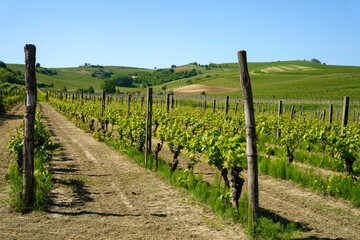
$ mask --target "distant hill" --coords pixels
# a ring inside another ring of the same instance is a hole
[[[358,99],[360,95],[360,67],[327,65],[305,61],[281,61],[276,62],[249,63],[248,66],[252,83],[253,94],[255,98],[274,98],[278,99],[282,98],[295,99],[341,99],[346,95],[353,99]],[[163,93],[163,89],[173,89],[175,93],[180,92],[183,87],[193,84],[197,84],[194,87],[185,89],[212,89],[211,95],[225,95],[241,97],[238,67],[237,63],[228,63],[201,65],[194,63],[180,66],[173,66],[173,72],[196,69],[197,75],[153,86],[155,93]],[[64,68],[50,68],[58,73],[51,76],[39,73],[37,73],[37,79],[39,83],[54,84],[54,89],[60,90],[65,86],[70,91],[74,91],[79,88],[87,88],[91,86],[99,92],[100,88],[101,78],[104,72],[112,75],[129,76],[136,78],[136,74],[140,72],[153,72],[154,70],[126,67],[114,66],[80,66],[82,67]],[[123,91],[145,93],[145,89],[141,88],[141,84],[137,83],[131,88],[117,88]],[[24,65],[14,64],[7,64],[8,68],[14,71],[18,71],[24,72]],[[198,94],[199,90],[193,93]]]

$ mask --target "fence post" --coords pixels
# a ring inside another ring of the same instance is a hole
[[[248,190],[249,212],[249,225],[255,227],[257,224],[258,212],[259,204],[258,181],[258,167],[256,137],[256,127],[254,113],[253,99],[250,78],[248,71],[246,55],[246,51],[238,51],[238,58],[240,77],[240,81],[242,88],[244,107],[246,130],[247,143],[247,147],[246,154],[247,152],[248,170]]]
[[[169,109],[170,101],[169,102],[170,98],[169,100],[170,96],[169,94],[166,94],[166,113],[168,114],[169,113]]]
[[[344,129],[347,125],[348,121],[349,105],[349,97],[344,97],[343,107],[342,122],[341,134],[343,134]]]
[[[33,203],[34,185],[34,180],[33,176],[34,168],[34,135],[35,131],[34,129],[35,121],[36,103],[37,91],[35,70],[36,54],[36,47],[33,45],[27,44],[24,49],[25,53],[25,70],[26,92],[26,107],[24,119],[24,133],[23,156],[23,164],[22,162],[23,178],[22,182],[23,184],[23,202],[25,207],[29,207]]]
[[[214,97],[213,102],[213,113],[215,113],[216,107],[216,100]]]
[[[282,112],[282,100],[279,101],[278,114],[278,124],[277,135],[278,139],[281,135],[281,130],[279,126],[280,124],[280,119]]]
[[[105,123],[103,119],[104,115],[105,105],[105,101],[106,97],[105,92],[103,89],[102,96],[102,101],[101,116],[101,129],[104,130],[105,130]]]
[[[229,96],[227,96],[225,102],[225,115],[227,115],[229,110]]]
[[[131,96],[129,93],[128,98],[128,116],[130,116],[131,100]]]
[[[151,137],[152,119],[152,88],[148,88],[147,93],[147,104],[146,102],[147,107],[146,114],[146,132],[145,151],[145,166],[147,166],[148,156],[148,154],[151,154]]]
[[[331,124],[332,123],[333,113],[333,104],[330,104],[329,107],[329,123]]]

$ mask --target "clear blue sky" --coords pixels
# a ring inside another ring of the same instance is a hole
[[[262,62],[282,60],[299,60],[316,58],[328,64],[360,66],[360,0],[265,0],[261,1],[223,0],[219,1],[203,0],[180,1],[138,0],[119,1],[111,0],[0,0],[0,60],[9,63],[24,63],[24,47],[28,42],[37,46],[37,62],[46,67],[61,67],[78,66],[86,62],[93,64],[128,66],[150,68],[160,68],[169,67],[173,64],[180,65],[195,61],[202,64],[232,62],[237,62],[237,50],[247,50],[248,62]]]

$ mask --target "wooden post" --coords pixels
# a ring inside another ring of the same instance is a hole
[[[249,225],[255,227],[257,224],[258,212],[259,204],[258,181],[258,167],[256,137],[256,127],[254,113],[253,99],[250,78],[248,71],[246,55],[246,51],[238,51],[238,58],[240,77],[240,81],[242,88],[244,107],[246,129],[247,145],[246,151],[248,164],[248,191],[249,213]]]
[[[102,103],[101,118],[101,129],[104,130],[105,130],[105,123],[103,119],[104,115],[105,107],[105,101],[106,97],[105,92],[103,89],[102,96]]]
[[[322,115],[322,121],[325,121],[326,115],[326,110],[324,108]]]
[[[293,104],[290,112],[290,118],[293,119],[295,118],[295,112],[294,114],[295,109],[294,111],[294,106]]]
[[[341,134],[343,134],[344,129],[347,125],[348,121],[349,105],[349,97],[344,97],[343,107],[342,122]]]
[[[203,108],[205,112],[206,110],[206,105],[207,101],[205,100],[203,103]]]
[[[171,95],[171,109],[174,109],[174,97],[175,96]]]
[[[282,112],[282,100],[279,101],[278,112],[278,124],[277,135],[278,139],[281,135],[281,129],[279,127],[280,123],[280,119]]]
[[[33,176],[34,170],[34,136],[35,132],[34,128],[35,124],[35,118],[36,106],[37,92],[36,77],[35,73],[36,51],[36,47],[33,45],[27,44],[24,49],[25,53],[25,71],[26,93],[26,107],[24,119],[24,133],[23,156],[23,161],[22,166],[23,174],[23,178],[22,182],[23,186],[23,194],[22,194],[24,206],[27,207],[31,206],[33,201],[34,187],[34,180]]]
[[[238,102],[236,102],[235,107],[235,115],[236,115],[238,107]]]
[[[213,102],[213,113],[215,113],[216,107],[216,100],[214,97]]]
[[[333,104],[330,104],[329,107],[329,123],[332,124],[333,112]]]
[[[129,93],[128,98],[128,116],[130,116],[131,100],[131,96]]]
[[[229,110],[229,96],[227,96],[225,102],[225,115],[227,115]]]
[[[169,112],[170,100],[169,102],[170,98],[169,100],[170,96],[169,94],[166,94],[166,111],[167,115]]]
[[[146,121],[146,133],[145,152],[145,166],[147,166],[148,154],[151,154],[151,138],[152,120],[152,88],[148,88],[147,93],[147,102]]]

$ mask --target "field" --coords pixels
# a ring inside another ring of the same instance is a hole
[[[102,99],[99,87],[102,80],[91,76],[94,71],[112,72],[120,75],[135,76],[140,71],[154,71],[142,69],[118,67],[86,67],[53,69],[59,74],[51,76],[36,74],[40,83],[54,84],[54,90],[60,90],[66,85],[68,93],[38,91],[39,109],[49,139],[60,146],[55,152],[44,154],[53,161],[36,172],[37,189],[43,189],[40,177],[48,179],[49,192],[36,195],[44,198],[36,202],[35,211],[25,214],[16,213],[22,210],[17,192],[21,187],[16,160],[20,147],[11,142],[6,150],[7,143],[16,136],[16,144],[21,144],[18,131],[24,110],[23,93],[12,86],[10,91],[1,91],[2,113],[0,117],[1,151],[0,174],[0,198],[3,203],[0,208],[0,239],[35,238],[86,239],[95,237],[100,239],[117,238],[162,239],[166,238],[183,239],[359,239],[360,207],[360,142],[359,113],[360,67],[330,66],[301,61],[250,63],[249,68],[255,102],[255,114],[259,169],[259,190],[260,202],[259,219],[255,228],[248,224],[246,137],[244,117],[237,63],[214,65],[210,68],[197,65],[178,66],[174,72],[197,68],[198,75],[155,86],[155,93],[171,89],[175,94],[168,103],[164,95],[155,95],[153,103],[151,153],[145,163],[146,135],[145,90],[136,85],[121,90],[138,94],[114,94]],[[344,96],[351,96],[348,126],[342,127],[342,103]],[[93,86],[98,94],[74,94],[70,92]],[[22,71],[23,66],[7,64],[10,69]],[[283,100],[282,115],[278,116],[279,99]],[[331,102],[333,111],[330,124],[329,107]],[[230,105],[226,105],[225,96],[230,96]],[[236,192],[241,192],[240,198],[235,201]],[[10,157],[8,150],[16,152]],[[18,225],[26,219],[26,224]]]
[[[352,99],[357,99],[360,94],[360,67],[342,66],[326,65],[303,61],[287,61],[283,62],[249,63],[248,65],[252,83],[254,98],[271,99],[329,99],[336,100],[343,99],[344,96],[348,96]],[[224,92],[218,91],[210,95],[224,96],[241,97],[240,85],[238,71],[238,67],[236,63],[229,63],[227,64],[221,64],[222,67],[207,69],[198,65],[185,65],[175,68],[175,71],[184,70],[195,68],[201,73],[197,75],[189,78],[177,80],[159,85],[154,86],[154,92],[159,91],[163,86],[183,93],[187,91],[181,88],[189,86],[189,81],[193,84],[219,87],[224,88],[233,88],[232,92],[225,90]],[[59,75],[48,76],[43,74],[37,74],[38,81],[41,83],[54,84],[54,89],[59,90],[66,86],[69,91],[74,91],[79,88],[87,88],[91,85],[99,93],[101,79],[92,77],[91,74],[95,71],[99,71],[100,68],[92,67],[59,68],[55,69]],[[101,70],[114,72],[113,74],[134,76],[138,71],[155,71],[142,69],[111,66],[104,66]],[[145,93],[145,89],[141,88],[136,83],[133,88],[117,88],[122,91]],[[24,66],[20,65],[8,64],[8,67],[14,70],[24,71]]]

